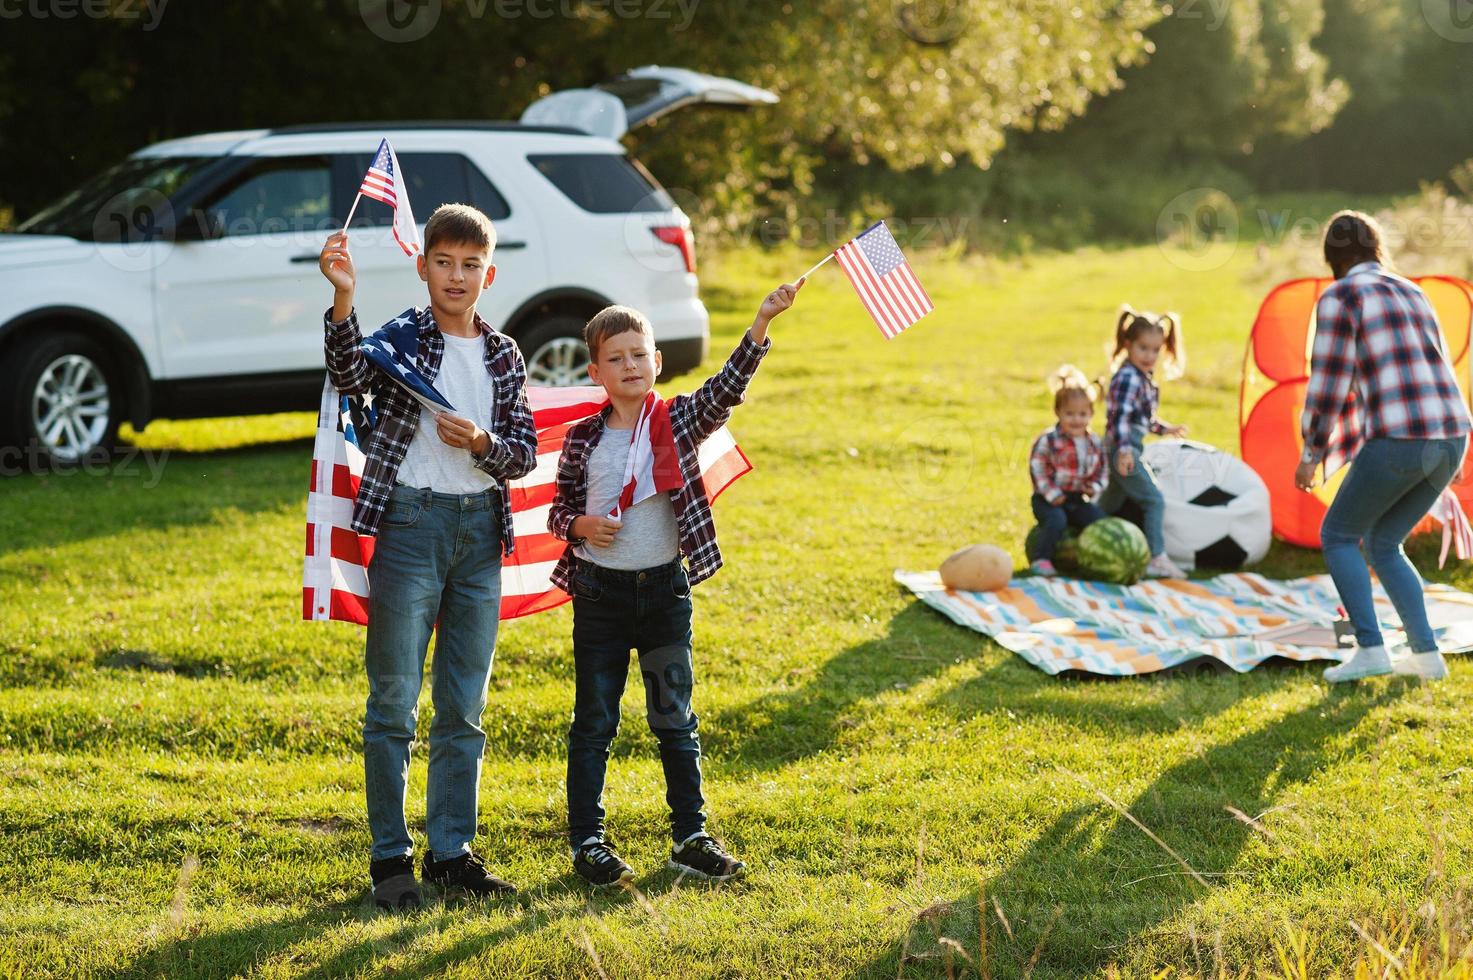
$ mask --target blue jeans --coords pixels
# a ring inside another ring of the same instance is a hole
[[[1427,514],[1458,471],[1467,447],[1467,435],[1449,439],[1370,439],[1359,449],[1321,525],[1322,550],[1330,573],[1355,632],[1358,646],[1379,646],[1383,641],[1373,603],[1369,572],[1360,548],[1363,541],[1371,564],[1402,621],[1412,651],[1420,653],[1437,649],[1426,613],[1422,580],[1401,546],[1411,531]]]
[[[367,805],[373,860],[412,854],[413,848],[404,814],[411,745],[415,732],[428,642],[438,620],[431,693],[435,716],[430,726],[426,824],[428,846],[437,861],[467,853],[476,830],[479,780],[485,737],[481,724],[498,629],[501,591],[501,539],[497,490],[462,497],[400,486],[392,492],[368,571],[371,587],[365,655],[369,689],[363,733]]]
[[[1032,510],[1041,530],[1033,542],[1033,546],[1027,557],[1030,562],[1042,559],[1052,561],[1058,546],[1069,527],[1084,528],[1105,516],[1098,506],[1088,501],[1079,493],[1067,493],[1064,501],[1058,505],[1050,504],[1041,494],[1033,493],[1031,500]]]
[[[1117,447],[1107,442],[1106,453],[1109,478],[1107,486],[1096,502],[1101,510],[1108,514],[1117,513],[1126,497],[1136,502],[1143,513],[1143,530],[1152,558],[1165,553],[1163,525],[1164,521],[1165,503],[1153,471],[1143,461],[1143,437],[1133,440],[1128,447]],[[1130,448],[1134,453],[1135,467],[1129,476],[1121,476],[1115,466],[1118,448]]]
[[[631,648],[637,651],[646,694],[646,720],[657,740],[665,778],[672,836],[677,843],[704,829],[705,819],[697,719],[691,707],[693,686],[691,586],[679,558],[669,564],[639,571],[615,571],[578,559],[573,570],[573,648],[576,676],[574,713],[568,736],[567,794],[570,844],[575,848],[590,837],[603,839],[605,822],[603,794],[610,747],[619,727],[621,698],[626,684]]]

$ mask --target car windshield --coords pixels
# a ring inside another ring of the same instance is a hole
[[[134,157],[125,160],[92,178],[20,224],[16,232],[43,235],[61,235],[88,241],[121,241],[147,229],[158,221],[157,209],[191,177],[219,158],[215,157]]]

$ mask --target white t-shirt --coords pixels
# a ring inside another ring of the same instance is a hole
[[[578,557],[607,568],[622,570],[639,570],[663,565],[675,559],[679,552],[679,533],[669,492],[654,494],[624,511],[621,517],[621,527],[609,548],[597,547],[586,541],[574,550]],[[603,516],[612,510],[623,489],[628,457],[632,444],[634,430],[605,427],[599,441],[588,458],[586,478],[587,494],[587,513]]]
[[[398,484],[448,494],[479,493],[496,485],[495,478],[474,466],[470,450],[451,447],[440,440],[433,411],[422,406],[415,434],[410,441],[396,477]],[[484,360],[485,338],[479,335],[467,338],[442,333],[445,343],[444,357],[434,385],[456,409],[455,414],[469,419],[485,430],[491,431],[495,403],[493,382],[486,369]]]

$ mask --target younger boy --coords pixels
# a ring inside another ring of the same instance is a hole
[[[372,842],[369,868],[376,904],[400,910],[421,904],[404,810],[409,764],[429,636],[439,621],[431,690],[435,714],[430,730],[424,879],[477,896],[513,892],[515,887],[490,873],[471,847],[477,824],[478,784],[485,737],[481,724],[498,627],[501,559],[514,545],[506,481],[524,476],[535,467],[536,434],[525,391],[526,369],[515,343],[489,326],[476,312],[477,300],[494,279],[495,230],[487,216],[472,207],[454,204],[437,209],[426,224],[424,253],[418,259],[419,276],[428,284],[430,307],[410,309],[374,336],[410,331],[417,344],[416,366],[460,413],[429,413],[399,384],[375,371],[359,349],[361,338],[353,303],[356,278],[345,232],[329,236],[320,256],[320,270],[335,288],[334,304],[325,317],[325,350],[329,377],[341,393],[373,393],[378,420],[364,447],[366,462],[352,517],[355,531],[377,535],[368,574],[372,586],[364,657],[370,687],[363,730],[367,809]]]
[[[586,326],[590,378],[606,390],[610,405],[570,428],[563,444],[548,529],[568,544],[551,580],[574,597],[573,649],[576,675],[574,717],[570,728],[567,784],[570,843],[575,871],[595,887],[614,885],[634,877],[605,834],[603,792],[610,745],[617,731],[631,648],[637,651],[646,691],[647,721],[659,744],[674,843],[668,867],[702,878],[722,881],[739,875],[745,867],[706,832],[697,720],[692,708],[692,586],[715,574],[722,561],[698,459],[699,445],[728,420],[770,346],[767,334],[770,321],[792,305],[800,283],[780,286],[764,300],[753,324],[723,368],[692,394],[674,397],[666,406],[679,472],[677,489],[656,493],[622,510],[618,521],[608,517],[625,491],[628,454],[641,451],[635,431],[662,363],[648,319],[631,308],[615,306],[601,311]]]

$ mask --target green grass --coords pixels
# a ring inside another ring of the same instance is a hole
[[[1051,418],[1041,380],[1064,359],[1096,372],[1118,304],[1182,312],[1190,376],[1164,388],[1162,413],[1211,443],[1236,449],[1236,388],[1245,336],[1260,297],[1247,249],[1212,273],[1187,273],[1156,248],[1043,256],[1012,263],[925,257],[917,265],[939,309],[897,342],[882,342],[835,268],[824,269],[774,328],[774,348],[732,426],[757,467],[716,505],[728,568],[697,591],[697,689],[712,826],[752,867],[747,882],[713,890],[667,874],[662,778],[637,688],[629,690],[608,784],[611,832],[639,873],[638,893],[589,897],[572,878],[563,844],[563,738],[572,703],[568,609],[503,625],[492,683],[478,848],[524,891],[514,903],[432,906],[409,918],[375,916],[366,892],[367,837],[358,746],[364,690],[359,629],[300,622],[300,564],[311,416],[153,424],[136,441],[165,462],[154,478],[139,459],[109,475],[29,476],[0,482],[0,837],[7,896],[0,904],[0,974],[87,976],[940,976],[951,970],[998,977],[1296,972],[1313,977],[1384,962],[1351,921],[1410,966],[1445,963],[1468,941],[1466,888],[1473,851],[1473,671],[1461,661],[1437,687],[1382,680],[1332,692],[1311,668],[1114,682],[1059,682],[923,607],[891,583],[893,568],[929,568],[966,542],[997,542],[1018,557],[1028,525],[1026,447]],[[735,252],[702,270],[718,357],[736,340],[766,288],[809,264],[809,255]],[[1263,570],[1285,576],[1323,570],[1318,554],[1276,546]],[[424,744],[415,749],[410,824],[423,826]],[[1117,802],[1203,877],[1203,885],[1109,801]],[[1471,586],[1473,574],[1452,567],[1431,577]],[[1426,542],[1413,549],[1423,569],[1436,566]]]

